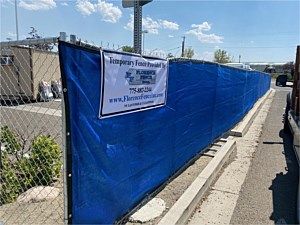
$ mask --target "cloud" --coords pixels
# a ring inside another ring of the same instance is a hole
[[[209,24],[207,23],[209,22],[203,22],[203,23],[198,25],[194,24],[191,25],[192,28],[198,29],[202,31],[209,31],[211,29],[211,25]]]
[[[98,5],[98,11],[102,14],[103,18],[104,21],[108,22],[115,23],[121,18],[122,14],[121,10],[117,7],[116,7],[111,3],[107,3],[104,1],[99,0]]]
[[[174,38],[174,36],[172,35],[168,35],[169,38]]]
[[[176,23],[165,20],[159,20],[160,25],[165,29],[175,30],[179,30],[179,25]]]
[[[113,3],[108,3],[103,0],[98,0],[98,3],[93,4],[88,0],[77,0],[76,6],[78,11],[83,15],[86,16],[92,15],[90,14],[95,13],[100,13],[102,16],[102,20],[106,22],[115,23],[121,18],[122,14],[121,10],[117,7],[112,4]]]
[[[0,0],[0,5],[2,8],[6,8],[10,5],[14,4],[14,2],[10,0]]]
[[[148,32],[149,33],[156,34],[160,33],[158,31],[158,28],[160,28],[160,26],[158,22],[153,20],[152,18],[148,17],[146,18],[142,18],[142,20],[143,30],[147,30]],[[131,13],[130,18],[129,22],[124,27],[124,29],[130,30],[133,30],[134,28],[134,17]]]
[[[159,33],[159,29],[178,30],[179,29],[179,25],[176,23],[165,20],[159,20],[161,19],[156,20],[149,17],[145,17],[147,18],[142,18],[143,31],[144,30],[148,30],[148,32],[153,34],[157,34]],[[124,29],[131,30],[133,30],[134,26],[134,17],[131,13],[130,18],[130,19],[126,26],[124,26]]]
[[[147,29],[148,31],[148,33],[153,34],[159,34],[159,33],[158,29]]]
[[[8,32],[7,32],[6,36],[6,40],[11,40],[16,39],[16,35],[17,37],[16,33],[10,31]]]
[[[204,22],[201,24],[193,24],[190,26],[194,29],[189,30],[187,33],[187,34],[191,34],[197,37],[199,41],[203,42],[204,43],[223,43],[223,40],[224,38],[215,34],[206,34],[202,32],[205,31],[210,31],[211,29],[211,24],[208,23],[208,22]]]
[[[214,52],[205,51],[203,54],[202,60],[207,61],[214,61]]]
[[[7,35],[10,37],[16,37],[17,35],[16,34],[12,32],[8,32]]]
[[[52,9],[56,7],[56,3],[55,0],[20,0],[18,6],[27,10],[47,10]]]
[[[68,6],[68,3],[64,2],[60,3],[62,6]]]
[[[156,21],[149,17],[145,17],[147,18],[142,18],[142,23],[145,28],[150,29],[155,29],[160,28],[160,25],[158,21]]]
[[[131,13],[130,18],[129,22],[125,25],[127,26],[124,26],[124,29],[129,30],[133,30],[134,28],[134,17]]]
[[[95,5],[97,4],[93,4],[87,0],[78,0],[76,4],[77,10],[83,15],[88,16],[95,12],[96,12],[96,7]]]

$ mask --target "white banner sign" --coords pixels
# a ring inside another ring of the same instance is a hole
[[[153,108],[165,105],[166,100],[168,65],[167,60],[133,55],[125,53],[103,51],[102,58],[103,56],[102,87],[100,107],[100,117],[110,116],[115,115]]]

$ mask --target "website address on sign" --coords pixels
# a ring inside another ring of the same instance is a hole
[[[117,98],[113,98],[109,99],[109,103],[121,103],[135,101],[150,99],[156,98],[163,97],[163,93],[158,93],[160,94],[151,94],[147,95],[143,94],[136,96],[130,96],[126,95],[122,97]]]

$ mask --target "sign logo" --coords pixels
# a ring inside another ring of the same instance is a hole
[[[126,73],[125,77],[128,82],[129,85],[146,85],[155,84],[156,82],[156,71],[154,70],[149,70],[133,69],[129,69]]]

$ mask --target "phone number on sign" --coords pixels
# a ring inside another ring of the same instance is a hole
[[[129,88],[129,90],[130,94],[143,93],[151,92],[152,91],[152,87],[143,87],[139,88]]]

